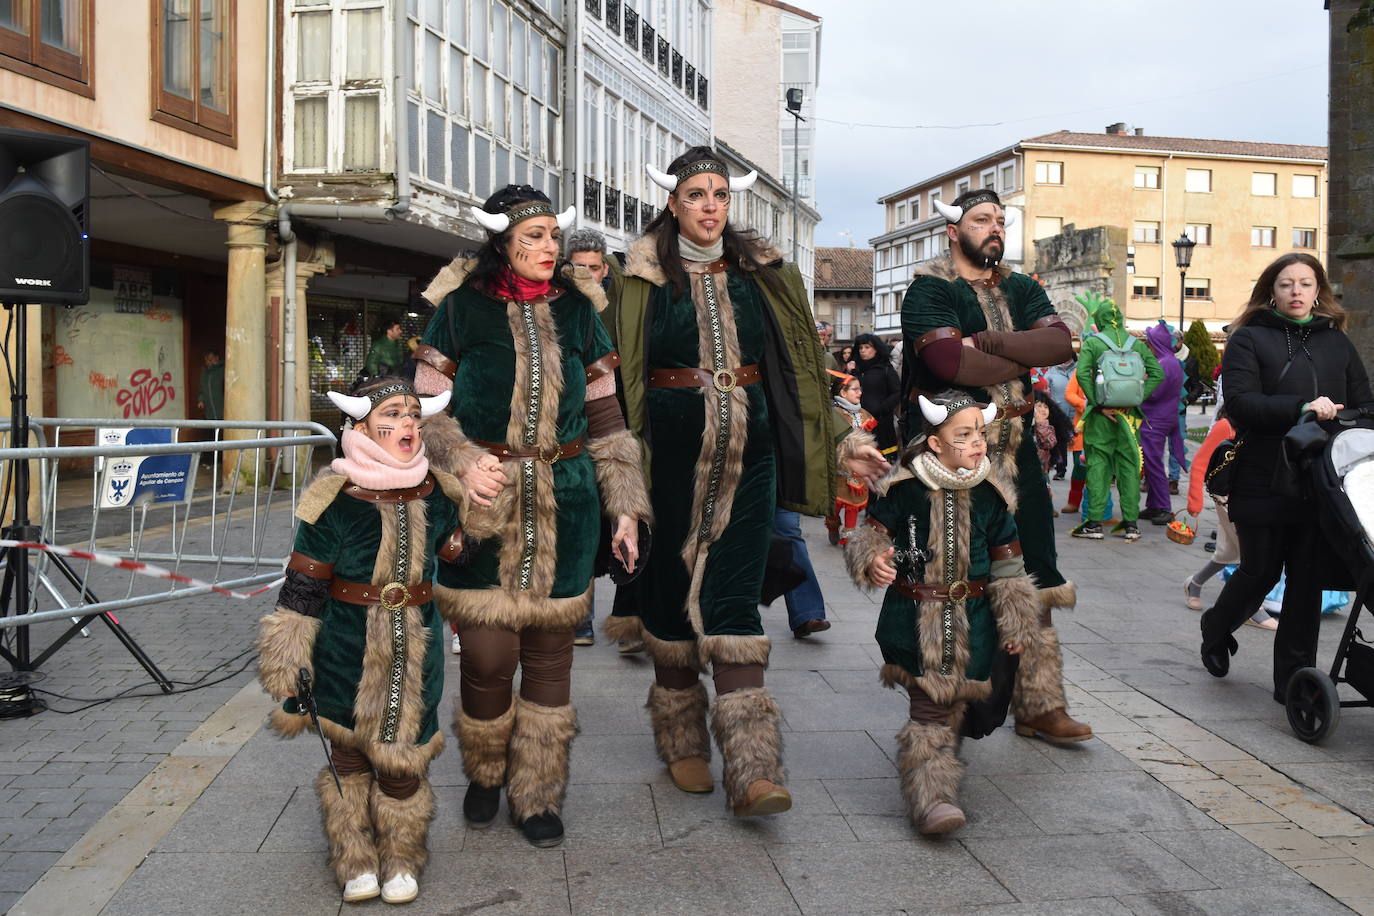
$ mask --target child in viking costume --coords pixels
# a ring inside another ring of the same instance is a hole
[[[348,903],[380,896],[388,903],[410,902],[418,893],[417,879],[427,858],[426,837],[435,802],[426,771],[445,743],[436,717],[443,686],[444,625],[430,594],[438,560],[460,563],[472,545],[458,523],[463,490],[454,477],[430,467],[420,435],[422,420],[444,409],[449,396],[420,399],[407,381],[385,377],[363,383],[352,397],[329,392],[330,399],[352,419],[342,434],[342,455],[303,493],[296,512],[300,523],[275,612],[261,619],[259,680],[270,695],[289,698],[271,717],[271,726],[284,736],[296,735],[313,723],[299,697],[301,669],[309,672],[319,728],[330,744],[330,763],[315,780],[332,866]]]
[[[585,268],[570,267],[555,277],[561,234],[575,216],[573,208],[557,215],[544,194],[527,186],[506,186],[472,214],[490,235],[474,259],[459,258],[439,273],[424,294],[437,308],[417,351],[417,385],[422,392],[453,390],[452,418],[438,418],[425,429],[434,462],[459,476],[475,503],[464,524],[484,541],[462,569],[442,570],[436,590],[442,610],[462,633],[461,688],[455,726],[470,783],[463,802],[467,823],[480,828],[494,821],[505,785],[509,812],[529,842],[537,846],[558,845],[565,834],[560,815],[576,718],[570,701],[574,629],[587,615],[603,510],[612,522],[612,550],[631,571],[637,562],[639,523],[650,519],[638,440],[627,431],[615,393],[616,354],[597,315],[606,296]],[[511,689],[517,663],[522,669],[519,697]]]
[[[673,162],[667,174],[647,166],[651,179],[668,192],[667,205],[629,250],[619,297],[603,315],[622,356],[620,375],[629,427],[645,438],[658,544],[629,598],[618,601],[604,628],[612,639],[642,639],[656,666],[648,706],[658,751],[678,789],[689,792],[713,791],[707,723],[708,694],[698,675],[709,670],[717,693],[710,724],[722,753],[726,801],[736,816],[769,815],[790,809],[791,797],[784,787],[778,707],[763,684],[770,646],[757,611],[777,505],[819,517],[833,508],[837,440],[851,430],[830,410],[825,361],[799,272],[772,249],[730,226],[731,195],[752,185],[755,173],[733,179],[711,149],[695,146]],[[871,443],[854,451],[855,473],[876,477],[887,465]]]
[[[922,834],[945,834],[966,823],[956,801],[962,766],[956,755],[966,703],[989,696],[990,673],[999,640],[1012,655],[1041,641],[1039,594],[1025,569],[1015,523],[1000,489],[1006,485],[990,473],[985,430],[996,415],[996,405],[980,406],[966,392],[948,391],[934,399],[918,398],[927,427],[903,452],[899,466],[884,484],[885,494],[869,506],[867,525],[855,533],[846,549],[846,563],[853,579],[861,588],[886,587],[876,635],[885,663],[880,674],[887,687],[903,686],[910,696],[910,719],[898,734],[901,786],[911,820]]]
[[[869,499],[868,487],[865,481],[837,467],[837,480],[833,513],[825,518],[831,544],[845,545],[857,523],[858,513],[866,507]],[[873,433],[878,424],[874,416],[860,406],[862,389],[857,377],[839,374],[832,385],[834,409],[839,417],[855,432]]]

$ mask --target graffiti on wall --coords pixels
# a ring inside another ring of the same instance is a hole
[[[169,371],[156,375],[151,369],[139,368],[131,374],[128,387],[121,389],[116,395],[116,405],[122,409],[124,418],[150,416],[156,414],[171,401],[175,399],[175,389],[171,386],[172,375]]]

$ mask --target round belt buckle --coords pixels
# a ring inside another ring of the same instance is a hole
[[[557,463],[561,458],[561,446],[554,446],[551,450],[551,455],[546,453],[545,447],[540,446],[538,452],[538,456],[540,460],[551,466]]]
[[[948,590],[948,599],[955,602],[960,602],[965,600],[968,596],[971,590],[969,583],[965,580],[957,580],[949,585]]]
[[[718,369],[712,375],[712,380],[713,384],[718,391],[724,392],[728,392],[734,389],[737,385],[737,377],[734,371],[729,369]]]
[[[387,610],[395,611],[411,605],[411,594],[407,586],[398,582],[392,582],[382,587],[380,592],[381,606]],[[394,594],[395,590],[400,590],[399,599],[389,598],[388,593]]]

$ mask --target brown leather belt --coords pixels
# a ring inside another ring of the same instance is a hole
[[[560,460],[578,455],[583,449],[583,437],[579,436],[577,439],[559,446],[555,449],[547,450],[537,447],[512,447],[504,443],[489,442],[473,439],[471,441],[487,450],[502,460],[536,458],[552,465]]]
[[[432,585],[429,581],[409,586],[396,582],[378,586],[334,578],[330,584],[330,596],[343,602],[365,606],[379,605],[388,610],[395,610],[405,607],[423,605],[431,600]]]
[[[938,586],[921,583],[917,584],[895,583],[896,589],[905,596],[916,601],[942,601],[949,600],[961,602],[968,598],[982,597],[985,593],[987,584],[986,580],[972,581],[958,580],[950,585],[948,590]]]
[[[1021,406],[1008,408],[999,407],[993,421],[1019,417],[1029,412],[1033,406],[1033,401],[1028,401]],[[911,403],[918,403],[919,396],[924,396],[930,399],[936,396],[933,393],[912,388],[906,399]]]
[[[714,387],[721,391],[729,391],[738,386],[746,386],[757,382],[762,378],[759,366],[755,364],[732,370],[724,369],[713,372],[702,368],[679,368],[651,370],[648,375],[648,388]]]

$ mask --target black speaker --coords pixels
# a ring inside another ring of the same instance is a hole
[[[89,142],[83,139],[0,127],[0,302],[85,304],[89,297]]]

